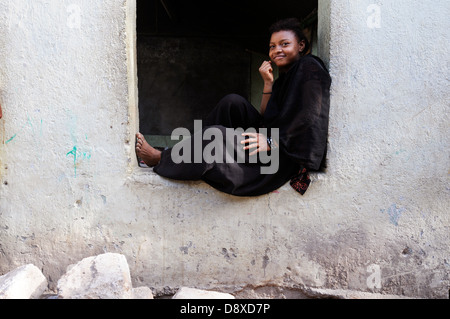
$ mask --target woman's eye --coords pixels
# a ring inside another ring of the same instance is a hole
[[[288,46],[289,44],[290,43],[286,42],[281,45],[285,46]]]

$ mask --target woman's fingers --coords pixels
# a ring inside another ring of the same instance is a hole
[[[249,138],[247,138],[242,141],[241,140],[241,144],[245,144],[258,142],[258,134],[256,133],[243,133],[242,136],[247,137]]]
[[[253,143],[255,144],[251,144],[247,146],[246,146],[242,149],[247,150],[254,148],[259,148],[259,144],[257,143]]]
[[[241,140],[241,144],[248,144],[250,145],[244,146],[244,148],[242,149],[246,150],[254,148],[258,148],[258,134],[256,133],[243,133],[242,136],[246,137],[250,137],[248,138],[247,138],[242,141]],[[251,142],[253,144],[250,144]]]
[[[266,151],[267,149],[267,145],[266,138],[264,135],[257,133],[243,133],[242,136],[250,137],[241,142],[241,144],[250,144],[248,145],[243,148],[244,150],[255,149],[255,150],[248,155],[252,156],[255,155],[260,152],[262,151]],[[260,144],[260,140],[262,141]]]
[[[271,67],[271,62],[269,61],[264,61],[261,66],[261,68],[270,67]]]
[[[241,144],[257,143],[258,141],[258,139],[256,138],[248,138],[250,139],[246,139],[241,142]]]
[[[261,74],[262,73],[269,73],[273,72],[273,68],[272,67],[271,62],[267,61],[264,61],[259,70]]]
[[[253,156],[257,154],[257,153],[261,151],[258,149],[254,151],[249,154],[249,156]]]

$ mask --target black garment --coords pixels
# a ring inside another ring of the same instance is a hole
[[[308,55],[300,59],[287,73],[280,75],[273,87],[273,93],[264,115],[264,124],[268,127],[280,127],[280,144],[283,152],[293,161],[310,170],[316,171],[324,167],[327,147],[329,116],[331,78],[323,63],[318,57]]]
[[[206,130],[212,128],[221,132],[221,145],[233,145],[233,150],[223,151],[220,155],[221,160],[212,163],[204,160],[196,164],[193,151],[190,155],[190,161],[180,162],[170,148],[162,152],[161,161],[153,170],[159,175],[176,180],[202,180],[218,190],[237,196],[257,196],[269,193],[279,188],[291,179],[296,180],[295,185],[298,184],[299,176],[305,177],[305,170],[316,170],[320,168],[326,153],[328,129],[329,91],[331,80],[322,62],[317,58],[309,55],[302,58],[286,73],[281,75],[274,84],[272,96],[268,103],[264,116],[261,116],[249,102],[240,96],[234,94],[226,96],[203,122],[203,129],[177,144],[178,149],[196,149],[196,142],[201,144],[201,150],[205,150],[211,141],[202,139]],[[262,128],[278,128],[279,132],[279,149],[274,151],[273,158],[278,155],[279,163],[277,172],[272,174],[262,174],[261,169],[270,165],[259,161],[250,160],[249,151],[245,152],[245,163],[235,161],[231,163],[225,159],[228,155],[236,159],[243,151],[240,142],[244,139],[237,131],[232,136],[227,128],[257,129]]]

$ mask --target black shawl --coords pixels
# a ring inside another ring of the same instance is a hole
[[[294,162],[306,169],[316,171],[325,167],[325,160],[327,148],[331,78],[323,63],[319,58],[312,55],[306,55],[293,65],[288,72],[281,74],[274,84],[272,94],[264,114],[264,125],[269,128],[280,128],[280,138],[279,143],[281,152]]]

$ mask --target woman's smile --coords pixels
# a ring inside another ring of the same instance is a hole
[[[278,60],[283,59],[287,56],[284,55],[278,55],[274,57],[274,60]]]

